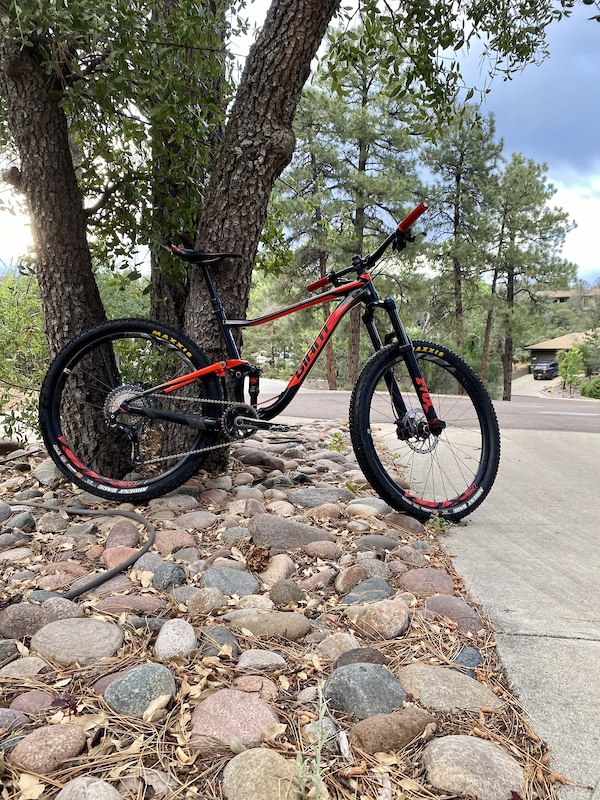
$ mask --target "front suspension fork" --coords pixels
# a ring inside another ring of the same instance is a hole
[[[399,343],[399,351],[403,354],[408,372],[420,402],[421,407],[428,423],[430,433],[438,437],[446,426],[438,417],[414,352],[411,340],[408,336],[400,319],[394,299],[388,297],[368,305],[362,318],[371,340],[376,351],[382,349],[384,345],[375,326],[373,308],[378,307],[383,308],[389,317],[393,330],[393,334]],[[399,419],[404,419],[408,411],[401,394],[400,390],[392,372],[388,370],[385,374],[384,379],[395,409]]]

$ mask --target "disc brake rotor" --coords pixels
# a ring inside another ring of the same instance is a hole
[[[417,407],[409,410],[397,424],[398,434],[398,438],[406,442],[413,451],[424,454],[431,452],[436,449],[439,439],[431,434],[426,418],[421,408]]]

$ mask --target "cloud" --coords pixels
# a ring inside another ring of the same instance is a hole
[[[600,23],[588,19],[591,10],[578,4],[573,10],[572,16],[552,24],[548,34],[550,56],[540,65],[528,65],[510,81],[494,80],[490,94],[484,103],[483,110],[493,111],[496,117],[498,135],[505,139],[507,152],[520,152],[540,163],[545,161],[553,171],[569,168],[582,173],[600,170],[600,98],[599,94],[600,56]]]

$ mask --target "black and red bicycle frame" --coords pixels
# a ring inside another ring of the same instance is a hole
[[[386,344],[395,339],[403,356],[431,432],[437,436],[445,426],[438,418],[413,351],[412,344],[401,321],[393,298],[380,299],[368,271],[375,264],[390,245],[400,243],[399,250],[409,238],[409,227],[425,210],[427,206],[421,202],[374,253],[367,257],[355,256],[350,267],[337,273],[333,272],[308,286],[309,292],[333,283],[334,287],[314,297],[260,317],[248,320],[228,319],[209,271],[210,260],[192,258],[195,251],[182,251],[178,248],[171,248],[183,257],[189,252],[189,260],[197,260],[207,286],[213,309],[227,351],[228,359],[186,374],[166,383],[141,392],[136,399],[160,390],[167,394],[210,374],[233,377],[236,399],[242,402],[244,377],[249,376],[249,395],[260,420],[271,420],[280,414],[290,404],[343,317],[357,305],[363,304],[365,308],[362,319],[375,350],[380,350],[384,345],[375,324],[375,311],[380,308],[388,315],[392,330],[385,337]],[[285,388],[271,403],[257,407],[257,401],[260,370],[241,358],[232,330],[266,324],[287,315],[331,301],[340,301],[331,313]],[[211,426],[210,421],[196,416],[130,406],[131,401],[126,405],[132,413],[146,414],[202,428]],[[391,371],[386,377],[386,383],[399,418],[403,418],[407,410]],[[356,280],[339,280],[351,271],[357,274]],[[216,254],[213,262],[219,263]]]

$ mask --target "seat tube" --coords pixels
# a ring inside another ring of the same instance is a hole
[[[240,353],[232,333],[226,322],[226,317],[223,306],[208,269],[206,265],[201,265],[202,272],[207,286],[214,314],[218,324],[221,334],[226,346],[227,352],[230,358],[235,359],[240,359]]]

